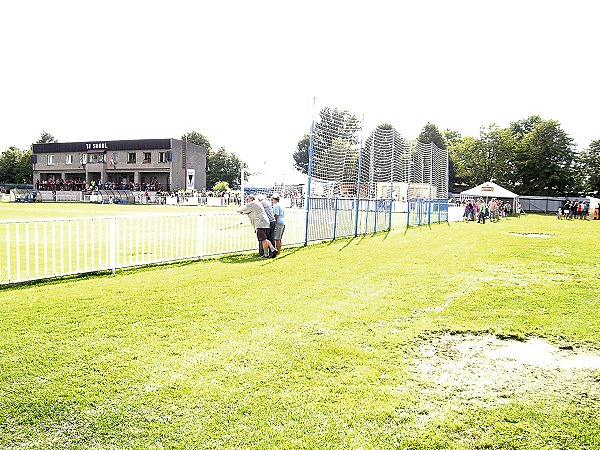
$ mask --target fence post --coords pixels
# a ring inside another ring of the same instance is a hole
[[[407,192],[406,196],[407,206],[407,225],[406,223],[407,229],[410,225],[410,208],[411,204],[410,199],[411,198],[410,194],[411,166],[412,159],[409,154],[407,168]]]
[[[374,202],[374,220],[373,233],[377,232],[378,215],[379,209],[379,200],[375,199]]]
[[[428,221],[428,225],[431,225],[431,220],[433,209],[433,205],[431,200],[430,198],[427,202],[427,211]]]
[[[196,254],[196,258],[201,259],[202,259],[202,253],[203,231],[203,215],[198,215],[197,218],[196,242],[196,248],[195,252]]]
[[[334,213],[333,228],[333,240],[337,239],[336,238],[337,221],[338,209],[338,202],[339,198],[337,196],[335,199]]]
[[[116,217],[111,217],[109,224],[109,231],[110,235],[109,238],[110,266],[112,274],[116,273],[117,249],[117,236]]]
[[[6,257],[7,273],[7,281],[10,282],[11,280],[11,255],[10,248],[11,250],[10,229],[10,225],[8,222],[6,225],[6,241],[7,247]]]

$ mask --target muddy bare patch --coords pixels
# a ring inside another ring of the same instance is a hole
[[[511,232],[508,234],[510,234],[514,236],[524,237],[535,238],[549,238],[552,236],[548,234],[538,233],[521,233]]]
[[[576,348],[570,345],[556,346],[541,338],[533,338],[525,341],[502,339],[492,335],[446,334],[428,339],[419,348],[419,356],[415,363],[419,375],[428,382],[427,394],[444,397],[458,397],[462,400],[491,406],[506,403],[512,399],[525,397],[536,399],[552,397],[595,401],[600,400],[600,354]]]

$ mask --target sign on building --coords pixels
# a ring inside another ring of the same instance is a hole
[[[186,190],[193,190],[195,185],[195,169],[187,169],[186,182]]]

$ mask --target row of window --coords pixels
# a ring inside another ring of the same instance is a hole
[[[106,162],[106,154],[100,153],[94,153],[90,154],[79,154],[79,164],[84,165],[88,163],[102,163]],[[158,163],[165,163],[169,161],[168,152],[158,152]],[[137,155],[134,151],[127,154],[127,163],[137,163]],[[152,163],[152,156],[151,152],[143,152],[143,163]],[[118,163],[118,155],[114,152],[108,161],[111,167]],[[74,159],[73,154],[65,154],[65,164],[70,165],[74,164]],[[47,165],[51,166],[55,164],[55,154],[47,154]]]

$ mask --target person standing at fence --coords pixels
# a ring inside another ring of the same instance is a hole
[[[276,220],[274,216],[272,207],[270,203],[266,199],[264,195],[260,194],[261,195],[257,195],[257,199],[262,205],[269,220],[270,225],[269,228],[268,239],[273,246],[275,246],[274,232]]]
[[[258,240],[261,243],[263,252],[262,257],[267,258],[270,256],[270,251],[275,257],[277,253],[275,247],[268,241],[269,221],[262,204],[255,199],[254,195],[251,194],[247,196],[247,203],[238,210],[238,213],[243,214],[247,214],[251,223],[255,229]]]
[[[285,213],[284,208],[280,204],[280,198],[279,194],[275,194],[272,196],[273,210],[274,216],[276,221],[274,230],[274,234],[275,246],[278,253],[282,252],[281,251],[281,242],[282,238],[285,228],[285,223],[284,219]]]

